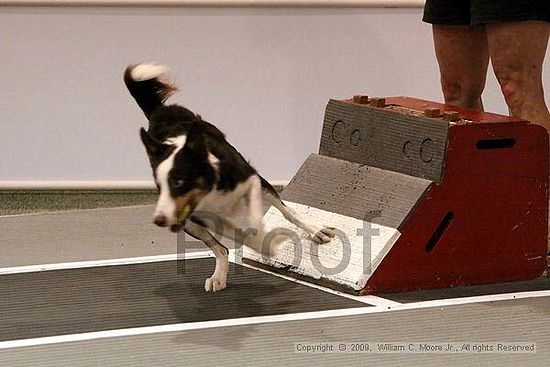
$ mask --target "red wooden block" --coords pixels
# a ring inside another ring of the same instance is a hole
[[[422,112],[429,108],[438,108],[442,111],[457,111],[468,123],[459,122],[449,126],[443,175],[440,182],[433,182],[400,228],[401,236],[369,279],[362,293],[366,294],[483,284],[532,279],[541,275],[546,268],[548,220],[548,182],[549,160],[548,135],[545,129],[517,118],[487,113],[410,98],[393,97],[386,99],[386,104]]]

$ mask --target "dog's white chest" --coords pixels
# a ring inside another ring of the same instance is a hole
[[[195,210],[195,212],[202,212],[208,215],[212,215],[230,223],[236,228],[240,228],[244,230],[251,226],[249,217],[250,209],[249,202],[245,194],[240,189],[239,185],[245,185],[240,183],[235,190],[227,191],[228,192],[214,190],[203,198]]]

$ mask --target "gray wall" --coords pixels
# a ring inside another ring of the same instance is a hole
[[[170,65],[181,91],[171,100],[188,106],[219,126],[265,177],[274,180],[289,179],[309,153],[317,150],[324,107],[329,98],[344,98],[361,93],[371,95],[406,95],[441,101],[437,67],[433,53],[429,26],[421,22],[421,9],[174,9],[74,8],[0,8],[0,69],[3,73],[0,91],[0,124],[2,140],[0,146],[0,181],[13,180],[148,180],[150,176],[144,152],[138,139],[138,128],[147,122],[123,86],[121,73],[127,64],[139,61],[157,61]],[[492,74],[485,93],[486,110],[505,113],[506,109]],[[547,59],[546,80],[549,72]]]

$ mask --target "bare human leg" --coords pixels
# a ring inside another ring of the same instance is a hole
[[[527,22],[499,23],[486,25],[487,36],[490,56],[494,70],[509,109],[510,115],[520,117],[542,126],[550,132],[550,115],[544,99],[544,94],[542,82],[542,69],[550,32],[550,23],[539,21],[529,21]]]
[[[550,115],[544,99],[544,94],[542,82],[542,69],[550,32],[550,23],[538,21],[529,21],[527,22],[502,23],[486,25],[490,56],[494,70],[511,115],[525,119],[542,126],[550,132]]]
[[[442,90],[444,95],[445,103],[474,109],[483,110],[481,95],[484,90],[489,59],[487,37],[484,26],[452,25],[432,25],[435,51],[440,70]]]

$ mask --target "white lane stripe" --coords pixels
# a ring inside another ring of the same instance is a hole
[[[494,302],[530,298],[550,297],[550,290],[545,290],[541,291],[529,291],[509,293],[494,294],[488,295],[453,298],[442,299],[436,300],[415,302],[404,304],[412,309],[433,307],[450,306],[486,302]],[[395,307],[399,308],[400,306]]]
[[[408,310],[415,310],[434,307],[450,306],[471,303],[542,297],[550,297],[550,290],[544,291],[514,293],[486,296],[471,297],[403,304],[393,307],[364,307],[299,313],[241,318],[176,324],[111,330],[85,333],[15,340],[0,342],[0,349],[5,349],[25,347],[110,338],[173,332],[198,330],[225,327],[239,326],[319,319],[335,317],[354,316]]]
[[[364,299],[366,303],[372,304],[378,307],[386,308],[390,308],[402,305],[402,303],[394,301],[388,299],[373,295],[366,295],[362,296],[351,296],[353,297],[357,297],[352,299],[354,299],[361,302],[361,299]]]
[[[304,320],[322,318],[337,316],[346,316],[362,314],[364,310],[372,307],[362,307],[340,310],[334,310],[313,312],[297,313],[283,315],[261,316],[210,321],[174,324],[167,325],[121,329],[86,333],[55,336],[38,338],[15,340],[0,342],[0,349],[24,347],[51,344],[107,338],[151,334],[167,332],[186,331],[232,326],[249,325],[287,321]]]
[[[249,268],[287,280],[299,284],[303,285],[332,294],[370,305],[384,307],[393,307],[401,304],[401,303],[389,300],[381,297],[369,295],[363,296],[352,295],[343,292],[319,285],[304,281],[285,275],[261,268],[256,267],[236,260],[234,251],[230,251],[229,260],[234,263]]]
[[[151,256],[125,258],[121,258],[102,260],[81,261],[61,263],[43,264],[23,266],[0,268],[0,275],[35,272],[84,268],[107,266],[125,265],[147,263],[169,261],[173,261],[179,259],[196,259],[209,257],[213,256],[212,252],[208,250],[209,251],[189,251],[179,254],[170,254]]]

